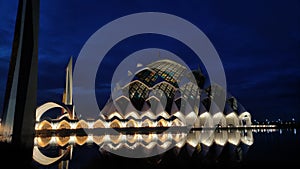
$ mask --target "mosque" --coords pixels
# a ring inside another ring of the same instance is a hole
[[[200,70],[189,71],[186,67],[174,61],[166,59],[159,60],[149,64],[135,73],[131,81],[127,85],[117,87],[115,96],[110,98],[100,112],[97,119],[83,119],[76,116],[75,106],[72,102],[72,58],[71,58],[66,69],[66,85],[61,104],[52,102],[45,103],[36,109],[36,133],[52,133],[48,131],[77,131],[81,129],[87,131],[101,129],[137,129],[133,131],[141,131],[145,129],[172,128],[180,129],[184,128],[193,129],[221,129],[251,127],[251,116],[236,99],[232,96],[226,98],[225,103],[222,109],[214,102],[214,98],[225,96],[224,91],[221,86],[215,84],[205,87],[205,82],[206,78]],[[39,139],[38,144],[44,147],[53,142],[63,146],[73,141],[83,145],[88,140],[101,144],[105,139],[97,137],[79,136],[72,139],[69,137],[59,137],[51,141],[51,137]],[[54,119],[48,118],[47,114],[49,110],[56,108],[61,109],[61,115]],[[218,143],[223,144],[229,139],[227,135],[224,141],[217,140]],[[114,141],[109,139],[114,142],[118,142],[119,137]],[[237,139],[235,144],[239,144]]]

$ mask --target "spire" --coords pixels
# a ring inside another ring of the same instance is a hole
[[[72,88],[73,82],[72,71],[72,67],[73,61],[72,56],[71,56],[68,64],[66,68],[66,77],[65,88],[63,96],[63,103],[66,105],[70,105],[74,104],[72,102],[72,93],[73,95],[72,90],[73,92]]]
[[[75,117],[75,108],[73,104],[73,79],[72,70],[73,72],[72,66],[73,62],[72,55],[69,60],[69,62],[66,68],[66,74],[65,89],[63,95],[62,101],[65,105],[70,110],[69,115],[71,119],[74,119]]]

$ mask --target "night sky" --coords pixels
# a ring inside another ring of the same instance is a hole
[[[254,119],[262,120],[266,118],[289,120],[295,117],[297,121],[300,117],[300,12],[300,2],[295,0],[283,1],[272,0],[268,1],[255,0],[247,1],[211,1],[201,2],[197,0],[188,2],[176,0],[164,1],[116,1],[112,0],[104,2],[93,0],[69,0],[41,0],[40,5],[39,57],[38,88],[37,106],[49,101],[61,102],[65,79],[65,68],[71,55],[75,61],[82,47],[91,35],[101,27],[113,20],[126,15],[141,12],[162,12],[172,14],[185,19],[192,23],[205,33],[212,43],[220,56],[226,74],[228,91],[251,113]],[[181,57],[191,69],[197,68],[199,61],[183,44],[173,39],[158,35],[138,35],[122,41],[115,46],[111,50],[105,57],[98,72],[96,85],[97,89],[97,96],[100,100],[100,105],[104,104],[109,97],[111,77],[117,65],[128,55],[138,50],[151,47],[160,48],[171,51]],[[6,81],[12,44],[17,5],[18,1],[0,0],[0,112],[2,112]]]

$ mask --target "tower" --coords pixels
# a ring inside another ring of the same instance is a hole
[[[73,97],[72,99],[73,93],[73,78],[72,73],[73,69],[72,68],[73,60],[71,56],[68,64],[66,68],[66,74],[65,89],[63,95],[62,101],[65,105],[72,113],[71,115],[70,113],[70,118],[73,119],[75,118],[75,112],[73,104]]]
[[[6,88],[3,113],[3,135],[6,136],[6,141],[18,147],[28,150],[32,153],[34,130],[37,88],[38,62],[38,41],[39,19],[39,0],[20,0],[18,6],[13,43]]]
[[[63,98],[63,103],[66,105],[70,105],[74,104],[72,102],[72,57],[71,57],[68,64],[66,68],[66,77],[65,88]]]

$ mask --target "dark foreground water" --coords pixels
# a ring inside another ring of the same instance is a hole
[[[245,161],[246,166],[249,166],[249,168],[264,166],[269,167],[299,167],[300,165],[299,155],[300,149],[300,144],[299,129],[282,129],[284,130],[279,130],[275,132],[267,133],[254,133],[254,139],[255,139],[254,143],[249,150],[246,156]]]
[[[159,135],[149,140],[144,137],[138,137],[134,139],[131,137],[125,141],[125,136],[107,136],[106,141],[101,136],[96,139],[97,144],[92,140],[92,136],[76,138],[75,137],[59,138],[51,138],[35,141],[35,154],[39,154],[34,158],[32,164],[33,168],[49,169],[68,168],[72,169],[105,168],[164,168],[233,168],[255,168],[278,167],[291,167],[299,166],[300,140],[298,130],[294,129],[289,129],[277,130],[276,129],[259,131],[254,130],[248,131],[220,131],[205,140],[201,139],[201,133],[192,132],[187,135],[182,135],[178,136],[172,135]],[[124,150],[125,154],[133,151],[134,147],[142,152],[150,153],[148,152],[160,151],[165,153],[146,158],[130,158],[117,155],[110,151]],[[176,139],[182,141],[181,137],[186,139],[182,144],[177,144]],[[152,141],[155,140],[155,145],[151,145]],[[53,158],[56,161],[52,163]],[[134,146],[137,141],[139,143]]]

